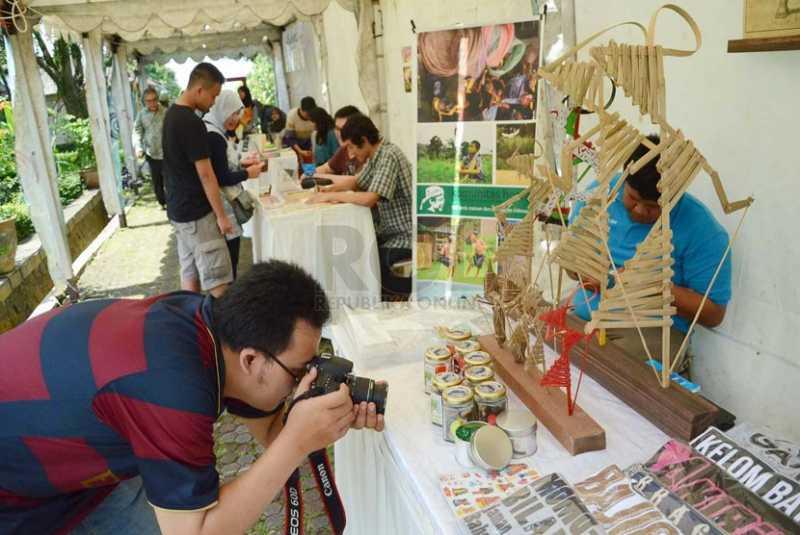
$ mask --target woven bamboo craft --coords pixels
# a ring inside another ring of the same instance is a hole
[[[663,57],[668,56],[690,56],[700,47],[700,30],[687,12],[674,5],[664,5],[653,15],[648,28],[632,23],[643,31],[646,43],[642,45],[619,44],[613,41],[591,48],[588,62],[573,59],[578,51],[604,32],[593,35],[538,72],[542,78],[569,97],[572,104],[596,113],[598,124],[579,138],[565,144],[561,154],[561,185],[568,186],[572,183],[572,162],[574,151],[590,140],[598,147],[598,185],[552,256],[561,267],[601,283],[601,299],[586,332],[616,328],[632,328],[659,327],[663,329],[662,344],[663,373],[660,379],[663,387],[668,385],[670,365],[669,330],[676,310],[672,303],[671,284],[673,259],[669,216],[671,209],[676,205],[700,171],[705,171],[711,179],[723,209],[728,213],[749,206],[752,198],[730,203],[718,175],[692,143],[669,124],[666,118],[666,92]],[[611,289],[606,289],[611,263],[608,245],[608,208],[629,176],[656,158],[661,178],[659,183],[661,215],[632,258],[625,263],[624,273],[617,275],[616,283]],[[661,141],[657,145],[649,141],[633,126],[604,110],[603,82],[606,77],[623,91],[640,113],[659,126]],[[695,36],[695,50],[675,50],[654,44],[656,18],[664,9],[676,12],[688,23]],[[625,163],[642,143],[649,151],[625,169]],[[612,180],[620,171],[622,175],[612,189]],[[541,173],[553,175],[554,171],[548,170]]]

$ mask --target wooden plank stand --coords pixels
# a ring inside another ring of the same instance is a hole
[[[559,389],[548,388],[540,386],[541,372],[534,367],[525,372],[523,364],[516,362],[511,352],[499,346],[493,334],[479,337],[480,346],[493,357],[495,372],[506,384],[536,416],[539,420],[572,455],[605,449],[605,432],[581,407],[576,405],[572,416],[568,416],[566,395]]]
[[[670,436],[687,442],[703,432],[710,425],[725,426],[725,419],[730,419],[731,415],[708,400],[677,385],[671,384],[666,388],[662,388],[652,369],[639,358],[628,353],[612,343],[600,347],[595,336],[588,343],[588,354],[584,354],[584,344],[579,344],[574,347],[570,356],[572,363],[581,367],[592,378]],[[567,316],[568,327],[577,330],[583,328],[583,322],[571,316]]]

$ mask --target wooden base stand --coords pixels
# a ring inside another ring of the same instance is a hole
[[[610,342],[601,348],[598,344],[595,336],[588,343],[588,354],[584,354],[584,344],[577,344],[570,355],[572,363],[581,366],[588,375],[666,433],[672,437],[687,441],[702,433],[710,425],[725,426],[725,419],[730,420],[733,416],[699,395],[692,393],[677,385],[673,384],[666,388],[661,387],[652,369],[640,359],[627,353]],[[567,316],[567,324],[570,329],[582,330],[583,322],[571,316]]]
[[[515,362],[513,355],[507,350],[499,346],[493,335],[479,336],[482,349],[491,354],[494,360],[495,372],[535,415],[539,420],[572,455],[605,449],[605,431],[589,415],[576,405],[572,416],[568,416],[566,395],[559,388],[548,388],[540,386],[541,373],[534,368],[526,372],[523,364]]]

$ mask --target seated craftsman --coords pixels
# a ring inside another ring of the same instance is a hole
[[[334,185],[337,191],[330,190],[319,193],[310,198],[308,202],[352,203],[370,207],[372,211],[379,251],[383,294],[385,300],[407,299],[411,289],[411,278],[395,276],[391,268],[395,263],[411,259],[412,166],[399,147],[390,142],[384,141],[374,124],[367,116],[357,115],[348,119],[341,133],[343,144],[347,145],[350,157],[365,164],[360,174]]]
[[[703,297],[728,246],[728,234],[702,202],[686,192],[670,213],[674,259],[672,285],[673,304],[677,310],[671,331],[671,350],[674,356],[684,339],[691,323],[700,307]],[[608,243],[614,264],[624,280],[623,263],[635,255],[637,245],[645,239],[651,228],[661,215],[657,185],[660,178],[656,158],[627,179],[608,209],[609,232]],[[722,322],[731,294],[731,256],[729,253],[723,264],[696,323],[706,327],[716,327]],[[591,313],[586,304],[595,310],[599,302],[599,281],[582,279],[586,291],[579,289],[573,299],[574,313],[588,322]],[[647,358],[637,329],[608,330],[608,339],[630,353]],[[661,328],[642,328],[650,354],[658,360],[661,354]],[[642,143],[624,165],[636,161],[649,151]],[[688,371],[689,359],[685,358],[675,371],[682,372]],[[584,205],[577,202],[570,218],[570,224]],[[657,145],[660,141],[658,136],[652,135],[647,138]],[[608,280],[613,284],[613,269]],[[618,175],[612,182],[612,188],[619,179]]]

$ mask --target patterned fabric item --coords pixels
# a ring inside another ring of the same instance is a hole
[[[377,217],[373,214],[379,247],[384,248],[410,249],[412,225],[411,214],[412,190],[412,172],[410,163],[399,147],[389,142],[383,141],[377,151],[365,166],[357,181],[359,190],[377,193],[380,197],[377,206]]]
[[[212,425],[224,407],[221,389],[225,364],[211,330],[211,298],[188,292],[177,292],[141,300],[103,299],[56,309],[0,336],[0,361],[5,372],[0,375],[0,520],[0,533],[68,533],[122,481],[141,474],[149,503],[165,509],[196,510],[212,506],[218,499],[219,478],[215,469]]]

